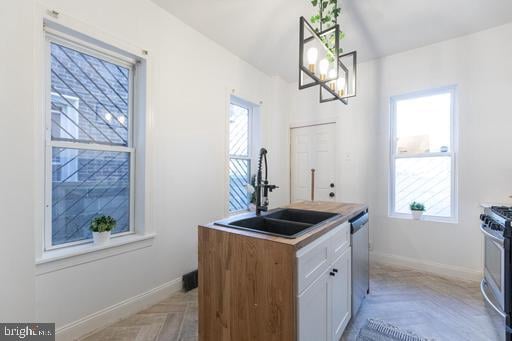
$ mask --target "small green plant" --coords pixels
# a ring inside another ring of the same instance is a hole
[[[410,210],[413,211],[420,211],[424,212],[426,210],[424,205],[425,204],[414,201],[411,203],[410,204]]]
[[[95,217],[92,221],[90,226],[90,230],[93,232],[107,232],[112,230],[117,224],[116,220],[113,217],[109,216],[102,215],[102,216]]]

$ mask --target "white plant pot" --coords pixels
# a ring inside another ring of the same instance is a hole
[[[413,219],[417,220],[421,220],[422,216],[424,212],[422,211],[413,210],[411,211],[413,218]]]
[[[111,231],[106,231],[108,232],[92,232],[93,236],[93,241],[95,245],[103,245],[109,243],[111,234]]]

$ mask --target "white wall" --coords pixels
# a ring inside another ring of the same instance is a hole
[[[450,275],[468,278],[479,278],[482,267],[482,237],[478,228],[479,202],[507,202],[512,191],[512,161],[508,156],[512,151],[512,145],[508,140],[508,134],[512,126],[509,99],[512,92],[512,46],[509,39],[512,34],[512,23],[482,32],[391,56],[378,60],[360,64],[359,95],[346,107],[340,103],[318,105],[318,90],[300,91],[294,90],[291,123],[335,119],[338,123],[339,140],[338,149],[338,174],[341,184],[341,197],[343,201],[364,201],[370,204],[373,254],[375,259],[398,263]],[[458,87],[459,125],[459,223],[453,224],[395,219],[388,217],[389,122],[389,97],[419,90],[429,89],[454,84]],[[353,155],[349,160],[347,154]]]
[[[0,141],[2,145],[2,162],[0,168],[0,277],[0,321],[32,321],[34,316],[34,270],[33,227],[34,183],[35,179],[32,168],[35,150],[34,143],[34,134],[35,128],[32,117],[34,109],[32,78],[27,69],[32,69],[33,63],[31,44],[32,40],[32,7],[30,2],[12,0],[0,1],[0,20],[2,24],[0,32],[1,49],[0,58],[0,126],[2,130]]]
[[[0,169],[3,194],[1,198],[2,242],[0,264],[9,277],[2,276],[1,291],[0,320],[36,320],[56,322],[58,328],[105,308],[169,282],[197,267],[197,225],[223,217],[227,206],[225,202],[227,169],[226,158],[228,99],[234,88],[236,96],[261,105],[262,141],[269,151],[271,181],[282,187],[271,196],[272,205],[281,205],[289,202],[288,167],[288,116],[287,85],[280,78],[267,76],[187,26],[148,0],[91,0],[87,1],[51,0],[39,1],[44,8],[52,9],[134,46],[150,50],[150,99],[153,116],[153,127],[148,137],[152,150],[148,158],[150,174],[150,224],[157,235],[152,246],[85,264],[34,276],[34,236],[42,227],[42,222],[31,215],[39,209],[35,192],[42,169],[33,168],[34,154],[42,142],[33,137],[41,130],[32,122],[38,122],[41,114],[33,109],[34,92],[31,85],[40,64],[33,56],[42,31],[33,24],[38,21],[35,1],[11,1],[1,4],[3,28],[2,42],[10,50],[0,55],[2,74],[1,120],[4,131],[1,135],[8,161]]]
[[[425,267],[456,274],[477,277],[482,270],[482,237],[478,227],[479,202],[506,202],[512,191],[512,162],[510,158],[512,147],[508,137],[512,124],[512,116],[510,110],[510,95],[512,91],[512,45],[510,39],[512,32],[512,23],[497,28],[388,57],[381,60],[381,74],[378,119],[378,138],[376,148],[376,177],[378,181],[377,192],[372,201],[373,205],[374,250],[378,257],[389,256],[399,261],[424,263]],[[457,84],[459,125],[459,224],[450,224],[392,219],[387,217],[388,189],[387,175],[388,169],[389,97],[418,90],[434,88],[453,84]]]

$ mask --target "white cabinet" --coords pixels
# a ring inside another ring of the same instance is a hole
[[[344,223],[297,252],[297,286],[298,314],[297,318],[298,326],[298,341],[339,341],[351,317],[351,268],[350,227],[348,223]]]
[[[333,340],[340,340],[341,337],[351,317],[351,249],[350,247],[333,263],[332,270],[335,274],[330,281],[330,286],[332,310],[332,324]]]
[[[298,319],[298,329],[299,340],[328,340],[329,331],[329,327],[328,323],[330,314],[329,309],[330,289],[329,272],[327,271],[318,277],[316,281],[312,284],[299,296],[298,301],[299,318]]]

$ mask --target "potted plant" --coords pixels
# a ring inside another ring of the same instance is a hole
[[[92,221],[90,225],[90,230],[92,231],[94,244],[99,245],[107,243],[110,239],[111,234],[111,230],[115,227],[117,223],[115,219],[110,216],[103,215],[101,216],[95,217]]]
[[[422,216],[426,209],[425,208],[424,204],[419,202],[414,201],[410,204],[410,208],[413,218],[416,220],[420,220]]]

